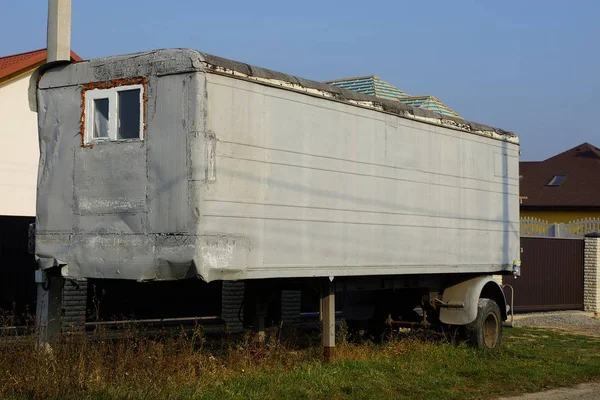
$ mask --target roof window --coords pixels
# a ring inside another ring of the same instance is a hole
[[[546,186],[554,187],[558,187],[559,186],[564,182],[567,177],[567,175],[555,175],[547,184]]]

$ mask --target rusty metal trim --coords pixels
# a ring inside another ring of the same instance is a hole
[[[333,361],[335,357],[335,347],[327,346],[326,345],[323,349],[323,353],[324,361],[325,363],[329,363]]]
[[[146,138],[147,124],[147,109],[148,95],[147,90],[148,82],[148,78],[143,76],[144,77],[138,77],[110,80],[111,81],[89,83],[82,86],[81,95],[80,133],[81,139],[81,148],[93,148],[94,144],[85,144],[85,95],[88,90],[97,89],[108,89],[123,86],[140,84],[143,88],[143,113],[142,117],[143,129],[143,137]]]

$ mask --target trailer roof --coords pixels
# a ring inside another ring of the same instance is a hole
[[[301,92],[311,95],[375,110],[426,123],[469,132],[482,136],[518,144],[518,138],[514,133],[500,129],[408,105],[397,101],[384,99],[343,89],[324,83],[310,80],[189,49],[166,49],[101,58],[79,62],[66,66],[58,66],[45,71],[38,85],[39,89],[90,83],[90,75],[96,81],[102,81],[130,77],[134,74],[156,75],[167,75],[194,71],[227,75],[239,79],[250,80],[262,84],[279,87],[283,89]]]

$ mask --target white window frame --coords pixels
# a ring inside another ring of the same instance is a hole
[[[144,86],[141,84],[135,84],[133,85],[126,85],[103,89],[90,89],[85,92],[85,129],[84,140],[86,144],[107,142],[110,141],[138,141],[143,140],[144,124]],[[117,139],[118,129],[118,93],[122,91],[136,90],[139,89],[140,118],[139,129],[139,138]],[[94,126],[95,106],[94,101],[100,99],[108,99],[109,105],[108,137],[93,137],[94,133]]]

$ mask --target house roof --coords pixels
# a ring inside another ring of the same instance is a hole
[[[325,83],[344,89],[351,90],[361,93],[391,100],[398,100],[410,96],[403,91],[399,89],[375,75],[371,75],[369,76],[365,76],[341,79],[339,80],[326,81]]]
[[[375,75],[363,76],[326,81],[325,83],[341,88],[381,98],[399,101],[405,104],[449,116],[459,118],[463,118],[443,103],[433,96],[428,95],[422,96],[412,96],[394,86]]]
[[[585,143],[543,161],[535,162],[520,162],[520,196],[524,197],[522,204],[522,208],[591,208],[600,207],[600,149],[589,143]],[[548,186],[552,182],[555,186]]]
[[[46,49],[40,49],[34,51],[6,56],[4,57],[0,57],[0,82],[8,80],[24,71],[35,67],[45,62],[47,55]],[[71,57],[72,61],[82,61],[82,58],[71,50]]]
[[[447,115],[455,117],[460,118],[459,114],[458,114],[436,98],[430,95],[424,96],[410,96],[399,100],[408,105],[425,109]]]

